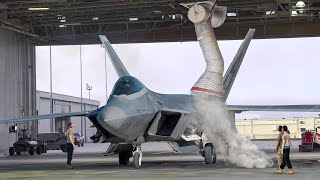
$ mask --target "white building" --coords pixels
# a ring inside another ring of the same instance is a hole
[[[78,132],[85,137],[86,140],[89,141],[91,136],[96,132],[95,128],[90,128],[92,125],[91,121],[85,117],[73,117],[69,118],[56,118],[51,121],[51,119],[38,121],[38,133],[51,132],[58,132],[60,131],[65,132],[67,129],[67,123],[74,122],[75,126],[74,132]],[[60,113],[77,112],[81,112],[81,98],[69,96],[58,94],[52,94],[53,104],[53,113]],[[50,114],[50,93],[41,91],[37,91],[37,110],[39,115]],[[88,111],[97,109],[101,103],[99,101],[86,99],[82,99],[83,106],[82,111]]]
[[[90,128],[92,125],[91,121],[86,117],[73,117],[69,118],[55,118],[51,120],[49,119],[30,122],[17,123],[18,128],[17,133],[9,133],[9,125],[14,125],[14,123],[6,124],[0,127],[0,132],[5,135],[0,137],[0,156],[7,155],[9,149],[22,133],[19,129],[26,129],[28,135],[31,134],[34,138],[38,133],[51,132],[58,132],[60,131],[65,132],[67,128],[67,124],[72,121],[75,125],[74,132],[78,132],[84,136],[86,141],[90,141],[90,136],[97,132],[95,128]],[[53,93],[52,95],[53,103],[53,113],[81,112],[81,98]],[[36,96],[36,114],[41,115],[46,114],[50,114],[50,92],[37,91]],[[99,101],[86,99],[82,99],[82,111],[88,111],[97,109],[101,103]]]

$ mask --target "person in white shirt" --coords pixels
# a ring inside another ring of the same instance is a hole
[[[285,166],[288,166],[288,169],[287,174],[294,174],[294,171],[292,169],[292,165],[290,161],[290,151],[291,141],[289,131],[287,126],[283,126],[283,130],[284,132],[282,138],[282,147],[281,145],[283,157],[282,164],[280,165],[280,169],[277,170],[278,173],[281,174],[283,173],[283,170]]]

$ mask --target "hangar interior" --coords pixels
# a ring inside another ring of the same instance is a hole
[[[109,37],[111,43],[165,42],[172,41],[177,42],[195,40],[194,26],[187,18],[188,9],[179,4],[194,2],[193,0],[106,0],[97,0],[93,1],[81,0],[32,0],[28,1],[20,0],[8,0],[0,4],[1,23],[2,27],[20,32],[26,34],[29,40],[38,45],[73,44],[85,44],[100,43],[97,34],[104,34]],[[220,39],[238,39],[243,37],[246,33],[248,28],[253,28],[257,29],[255,38],[263,38],[313,36],[319,35],[320,20],[320,2],[316,0],[301,1],[289,0],[243,0],[239,1],[225,0],[218,0],[216,4],[228,7],[228,16],[226,21],[222,27],[216,30],[217,37]]]
[[[6,0],[0,2],[0,97],[1,101],[0,108],[0,118],[13,118],[37,115],[36,100],[36,87],[35,46],[50,45],[95,44],[101,44],[97,35],[104,34],[110,38],[111,43],[170,42],[179,42],[196,40],[193,24],[187,18],[188,10],[179,3],[189,3],[195,1],[185,0],[99,0],[94,1],[80,0]],[[243,38],[249,27],[257,29],[255,38],[280,38],[293,37],[320,36],[320,2],[315,0],[303,1],[303,4],[290,0],[245,0],[241,1],[219,0],[217,4],[228,7],[227,19],[222,27],[216,30],[217,39],[236,39]],[[15,139],[14,135],[8,133],[8,125],[0,125],[0,142],[9,142],[0,146],[0,152],[7,152],[8,147]],[[37,122],[26,122],[24,126],[36,129],[38,125]]]

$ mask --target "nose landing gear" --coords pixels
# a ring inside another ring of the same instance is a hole
[[[133,153],[133,157],[134,167],[138,169],[141,167],[142,155],[143,155],[141,149],[141,145],[137,145],[135,149],[136,149]]]

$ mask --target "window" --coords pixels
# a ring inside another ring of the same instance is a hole
[[[115,96],[124,95],[130,95],[136,93],[140,91],[144,88],[144,86],[140,81],[133,77],[129,76],[125,76],[118,79],[118,80],[114,86],[112,91],[111,95],[117,95]]]
[[[300,121],[300,124],[306,124],[306,122],[304,121]]]
[[[306,128],[300,128],[300,132],[305,132],[306,130]]]

